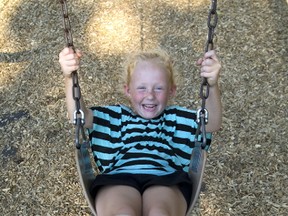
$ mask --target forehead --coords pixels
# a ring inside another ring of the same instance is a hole
[[[135,66],[134,70],[132,74],[132,79],[134,78],[138,79],[140,75],[141,79],[150,78],[160,79],[164,81],[167,81],[168,77],[167,78],[167,73],[164,67],[156,61],[139,61]]]
[[[163,65],[156,59],[152,59],[148,60],[138,60],[136,63],[136,64],[135,68],[140,67],[152,67],[163,68]]]

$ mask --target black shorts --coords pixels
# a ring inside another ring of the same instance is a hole
[[[130,174],[126,173],[120,174],[101,174],[96,176],[96,178],[90,188],[90,192],[93,198],[95,198],[97,193],[101,187],[109,185],[124,185],[133,187],[138,190],[142,194],[149,187],[155,185],[168,186],[172,186],[177,185],[182,193],[187,203],[187,208],[189,207],[191,199],[192,191],[192,183],[187,173],[183,171],[177,171],[171,174],[160,176],[145,174]]]

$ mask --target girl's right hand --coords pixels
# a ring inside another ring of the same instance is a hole
[[[62,71],[65,77],[71,77],[71,73],[79,69],[80,61],[82,54],[80,50],[76,50],[76,52],[75,54],[72,48],[65,47],[60,53],[59,56],[59,61],[61,68]]]

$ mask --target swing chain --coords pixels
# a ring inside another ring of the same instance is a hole
[[[211,4],[210,9],[208,15],[208,19],[207,23],[208,29],[207,41],[206,43],[205,52],[210,51],[208,50],[213,50],[214,46],[213,42],[213,38],[215,34],[215,32],[214,31],[217,25],[218,20],[217,7],[217,0],[211,0]]]
[[[67,1],[65,0],[60,0],[62,7],[63,18],[64,30],[65,35],[66,43],[68,47],[72,47],[74,49],[72,33],[71,27],[70,20],[69,16],[68,11]]]
[[[206,128],[205,126],[208,122],[208,110],[205,108],[206,104],[206,99],[208,99],[209,95],[209,84],[207,80],[207,78],[203,78],[200,88],[200,97],[202,100],[201,108],[197,111],[196,123],[197,121],[198,125],[198,126],[195,137],[197,147],[201,145],[202,149],[206,148],[207,139],[206,138]],[[205,47],[205,53],[211,50],[213,50],[214,46],[213,42],[213,38],[215,34],[215,29],[217,25],[218,20],[217,9],[217,0],[211,0],[211,3],[208,15],[208,22],[207,20],[208,32],[207,39]],[[200,145],[199,136],[201,132],[202,134],[202,141]]]
[[[85,142],[86,141],[86,137],[84,132],[83,127],[85,123],[84,113],[81,109],[80,102],[81,96],[81,92],[78,80],[77,70],[76,70],[72,72],[72,81],[73,85],[72,86],[72,90],[73,98],[75,102],[75,107],[74,118],[73,122],[76,127],[75,142],[77,148],[79,149],[80,147],[80,142],[79,137],[80,133],[80,131]],[[68,9],[67,2],[66,0],[60,0],[60,1],[62,8],[63,20],[65,37],[66,41],[66,45],[67,47],[71,47],[73,49],[74,53],[76,52],[73,44],[73,40],[71,27],[70,20],[68,13]]]

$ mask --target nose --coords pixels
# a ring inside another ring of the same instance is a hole
[[[148,90],[146,96],[147,99],[152,100],[155,98],[155,92],[152,90]]]

